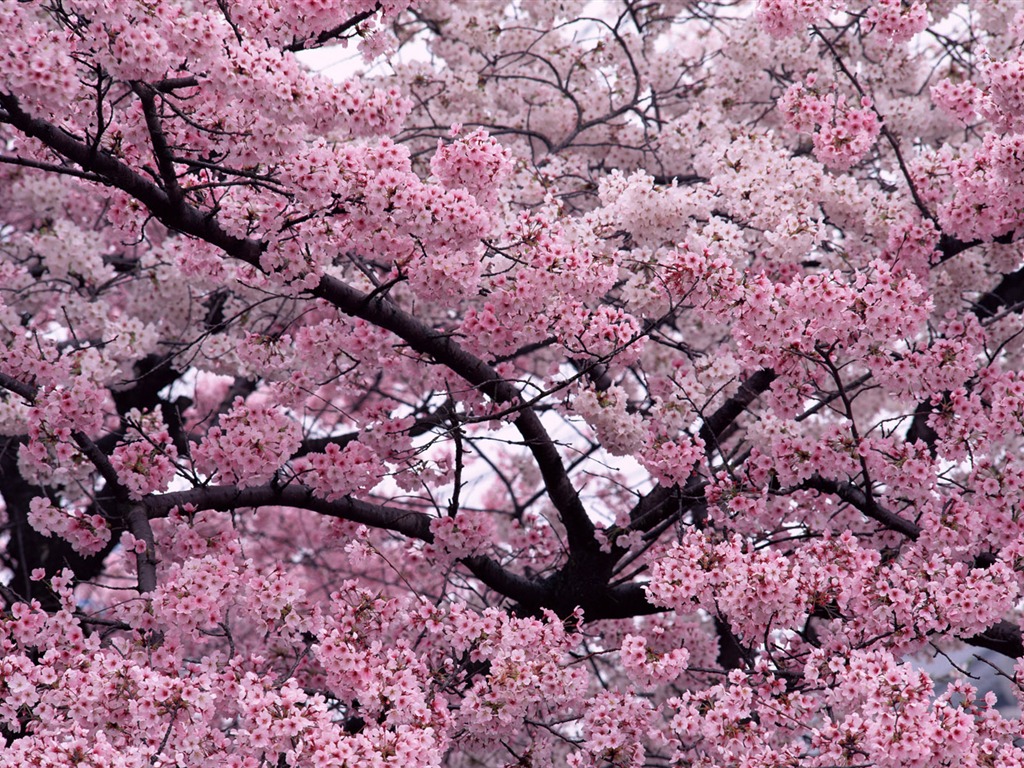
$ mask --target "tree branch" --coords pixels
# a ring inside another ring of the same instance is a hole
[[[204,486],[189,490],[150,496],[142,501],[150,519],[166,516],[172,508],[189,506],[197,510],[231,511],[240,508],[256,508],[270,506],[284,506],[310,510],[328,516],[400,533],[406,536],[428,542],[432,541],[429,516],[420,512],[364,502],[348,497],[333,501],[327,501],[314,495],[311,489],[297,483],[280,486],[273,482],[258,486],[243,488],[233,485]]]
[[[772,369],[761,369],[754,373],[741,383],[737,392],[718,408],[710,417],[706,418],[699,432],[699,436],[709,448],[713,445],[717,446],[718,440],[728,427],[752,404],[754,400],[766,391],[778,376]]]
[[[964,642],[970,645],[992,650],[1011,658],[1024,658],[1024,642],[1020,628],[1017,624],[1006,621],[1001,621],[983,632],[968,638],[964,638]]]
[[[382,9],[378,1],[372,8],[354,15],[344,22],[328,30],[324,30],[310,42],[304,41],[298,41],[284,47],[283,51],[296,52],[317,48],[333,40],[337,39],[349,31],[354,29],[362,22],[366,20]]]
[[[141,103],[154,154],[160,175],[164,182],[165,188],[170,201],[176,207],[183,204],[183,194],[174,167],[173,157],[167,142],[156,107],[155,90],[142,83],[133,83],[132,90],[136,93]]]
[[[352,316],[356,316],[394,333],[416,351],[427,354],[459,375],[496,403],[513,403],[521,397],[518,389],[499,375],[491,366],[466,351],[447,334],[440,333],[406,313],[382,296],[372,298],[332,276],[324,276],[312,293]],[[550,500],[559,513],[566,530],[570,548],[596,548],[593,525],[569,478],[555,444],[533,409],[523,407],[513,421],[540,470]]]
[[[33,386],[20,381],[0,371],[0,387],[18,395],[30,403],[34,402],[37,395],[37,388]]]
[[[510,572],[502,568],[492,559],[480,556],[462,559],[463,564],[469,569],[474,576],[491,589],[525,606],[534,607],[548,607],[547,592],[541,584],[522,576]]]
[[[136,558],[138,577],[138,588],[140,593],[153,592],[156,588],[156,564],[157,564],[154,535],[145,508],[142,504],[135,504],[130,508],[128,515],[129,529],[136,539],[145,542],[145,550],[136,553]]]
[[[912,540],[916,540],[920,536],[922,529],[918,525],[879,505],[859,488],[853,484],[840,482],[822,477],[817,474],[802,483],[801,487],[806,489],[815,490],[837,496],[841,500],[852,505],[867,517],[880,523],[888,529],[900,532]]]
[[[994,317],[998,311],[1004,308],[1011,311],[1020,309],[1024,302],[1024,266],[1014,272],[1003,276],[1002,280],[990,291],[982,295],[973,308],[975,314],[979,320],[984,320]]]

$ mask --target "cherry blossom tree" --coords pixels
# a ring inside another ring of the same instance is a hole
[[[57,767],[666,766],[706,768],[1024,766],[1018,703],[979,689],[969,667],[933,680],[930,661],[985,649],[1013,695],[1024,701],[1024,657],[1019,608],[1024,577],[1024,253],[1024,11],[1013,0],[734,0],[237,0],[0,0],[0,765]],[[363,74],[331,80],[316,67],[356,51]]]

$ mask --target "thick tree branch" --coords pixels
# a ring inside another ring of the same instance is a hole
[[[585,618],[589,621],[593,621],[605,619],[619,619],[665,612],[667,609],[651,604],[648,599],[643,584],[633,583],[628,583],[607,589],[598,600],[591,601],[584,609]]]
[[[48,173],[79,178],[92,182],[105,183],[104,179],[100,176],[61,165],[54,164],[8,155],[0,155],[0,164],[14,165],[43,171]]]
[[[982,295],[972,308],[979,320],[986,320],[993,317],[1001,310],[1018,311],[1024,304],[1024,266],[1014,272],[1003,276],[1002,280],[990,291]]]
[[[397,335],[416,351],[427,354],[465,379],[496,403],[514,403],[520,399],[520,393],[514,385],[506,381],[486,363],[463,349],[450,337],[420,322],[383,297],[371,298],[341,281],[325,275],[313,293],[346,313],[366,320]],[[555,443],[533,410],[523,407],[513,421],[540,470],[550,500],[561,516],[571,549],[579,547],[587,549],[596,547],[594,528],[565,469]]]
[[[172,202],[164,191],[157,185],[112,156],[103,152],[94,152],[92,147],[64,130],[44,120],[32,117],[22,109],[17,97],[0,93],[0,106],[6,111],[10,124],[27,136],[36,139],[89,172],[101,177],[104,183],[120,189],[141,202],[159,219],[171,218],[174,213]],[[195,209],[187,208],[177,212],[180,217],[191,219],[190,224],[198,225],[204,217]]]
[[[196,510],[230,511],[241,508],[255,508],[269,506],[283,506],[310,510],[324,515],[397,532],[409,537],[429,542],[433,540],[430,531],[430,516],[420,512],[365,502],[348,497],[333,501],[327,501],[314,495],[312,490],[298,483],[283,485],[268,483],[263,485],[243,488],[233,485],[215,485],[147,497],[142,502],[150,519],[166,516],[173,507],[183,508],[187,505]]]
[[[140,593],[152,592],[157,588],[156,569],[157,562],[154,536],[145,507],[141,504],[135,504],[129,509],[128,516],[129,528],[135,538],[145,543],[145,550],[136,553],[136,558],[138,577],[138,588]]]
[[[937,251],[942,255],[938,263],[940,264],[971,248],[981,245],[986,241],[979,240],[963,241],[944,233],[940,235]],[[1014,241],[1016,235],[1016,231],[1011,231],[993,238],[993,242],[1001,244],[1008,244]]]
[[[176,207],[183,203],[183,194],[177,178],[172,154],[163,131],[160,117],[157,109],[155,91],[147,85],[140,83],[134,83],[133,88],[141,103],[159,173],[170,201]]]
[[[631,513],[631,530],[650,531],[668,520],[681,518],[685,512],[704,502],[704,493],[706,482],[695,475],[682,489],[677,486],[668,487],[657,485],[635,505]]]
[[[964,639],[967,644],[995,651],[1008,657],[1017,659],[1024,657],[1024,642],[1021,630],[1017,624],[1006,621],[1001,621],[983,632]]]
[[[462,559],[463,564],[470,570],[473,575],[489,588],[508,598],[524,606],[535,607],[548,607],[548,598],[546,591],[540,583],[512,573],[502,568],[492,559],[480,556]]]
[[[878,504],[854,484],[840,482],[815,475],[802,483],[801,487],[834,495],[843,501],[850,504],[867,517],[880,523],[887,528],[901,533],[914,541],[921,535],[921,528],[915,523],[906,519]]]
[[[359,434],[354,432],[334,436],[318,438],[310,438],[303,440],[298,449],[292,454],[291,458],[298,458],[313,453],[321,453],[325,451],[328,445],[334,444],[341,448],[343,448],[358,439]]]
[[[424,513],[362,501],[348,497],[333,501],[326,501],[315,496],[310,489],[295,483],[284,486],[270,483],[261,486],[245,488],[230,485],[201,487],[192,490],[147,497],[137,508],[145,510],[146,524],[152,519],[166,516],[172,508],[182,508],[186,505],[195,511],[206,510],[231,511],[242,508],[281,506],[304,509],[328,516],[395,532],[429,543],[434,540],[429,526],[432,518]],[[483,556],[474,556],[461,561],[484,584],[504,596],[526,605],[547,607],[551,598],[539,583],[507,571],[491,559]]]
[[[730,425],[752,404],[754,400],[766,391],[778,376],[772,369],[761,369],[754,373],[741,383],[737,392],[718,408],[712,415],[705,419],[698,434],[708,448],[716,447],[721,436]]]
[[[0,371],[0,387],[18,395],[30,403],[33,403],[37,394],[37,389],[33,386],[20,381]]]

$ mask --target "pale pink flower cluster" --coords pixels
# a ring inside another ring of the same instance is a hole
[[[27,519],[32,528],[44,536],[56,536],[69,542],[77,552],[87,555],[101,551],[110,539],[110,531],[106,520],[99,514],[86,514],[85,510],[72,507],[59,507],[45,497],[36,497],[30,501]]]
[[[93,435],[101,428],[108,394],[88,377],[84,375],[73,379],[69,386],[48,387],[38,394],[28,414],[28,442],[21,447],[18,457],[19,467],[26,478],[37,484],[65,484],[81,476],[87,465],[75,438],[75,434]]]
[[[173,55],[167,42],[165,30],[152,23],[140,23],[137,19],[127,17],[110,22],[107,26],[110,43],[110,71],[116,75],[144,80],[156,80],[162,78],[169,70],[173,70]]]
[[[929,12],[926,3],[922,2],[907,3],[900,0],[874,0],[867,9],[864,18],[869,25],[868,32],[873,35],[880,35],[897,45],[905,43],[926,28],[929,20]]]
[[[464,135],[457,125],[452,131],[453,142],[446,144],[439,138],[437,149],[430,162],[432,174],[447,188],[461,187],[467,189],[477,200],[486,205],[492,205],[497,202],[497,192],[512,170],[512,153],[480,128]]]
[[[582,669],[571,663],[568,653],[577,640],[565,628],[562,621],[548,611],[542,619],[517,618],[491,607],[479,613],[458,604],[452,604],[444,626],[437,628],[444,633],[454,653],[466,652],[473,662],[489,662],[489,672],[478,677],[460,701],[457,717],[459,722],[490,743],[497,744],[502,730],[525,718],[540,719],[581,702],[586,690],[586,678]]]
[[[932,87],[931,96],[936,105],[963,123],[975,123],[981,116],[994,130],[982,131],[980,143],[970,142],[953,153],[948,146],[936,152],[931,160],[935,168],[925,180],[952,177],[952,186],[945,181],[932,193],[936,199],[939,223],[945,232],[964,240],[996,238],[1019,227],[1024,206],[1024,187],[1020,184],[1021,156],[1024,128],[1024,98],[1020,95],[1024,82],[1024,57],[1001,59],[992,57],[985,51],[976,81],[948,78],[941,80]]]
[[[761,276],[747,280],[742,289],[734,283],[734,306],[743,306],[732,331],[736,344],[750,362],[774,369],[779,377],[772,385],[771,402],[777,414],[787,418],[802,409],[811,381],[825,387],[831,376],[822,360],[822,351],[841,350],[843,355],[863,358],[883,370],[891,364],[898,365],[902,357],[882,354],[884,350],[905,351],[909,340],[923,327],[932,309],[923,287],[911,274],[880,261],[876,261],[850,277],[839,272],[813,274],[796,278],[788,283],[774,283]]]
[[[665,653],[658,653],[649,648],[647,636],[627,634],[623,640],[620,652],[620,657],[624,670],[632,682],[642,689],[650,689],[662,684],[673,683],[687,668],[690,658],[690,652],[684,648],[675,648]]]
[[[848,532],[790,556],[768,549],[752,549],[738,536],[716,544],[699,532],[689,532],[651,567],[651,580],[644,589],[654,603],[684,614],[694,613],[701,608],[726,615],[737,635],[754,641],[774,629],[798,628],[811,610],[834,602],[839,610],[845,610],[858,593],[856,587],[873,577],[878,563],[876,551],[861,548]]]
[[[242,487],[254,486],[267,481],[297,449],[301,441],[301,431],[297,422],[278,408],[264,405],[248,405],[238,396],[232,407],[192,450],[193,459],[199,471],[217,478],[220,482],[235,483]]]
[[[285,45],[295,40],[308,40],[331,27],[331,21],[337,19],[348,19],[374,8],[375,4],[366,0],[341,0],[335,3],[328,0],[301,0],[285,3],[268,0],[249,0],[233,9],[235,23],[240,25],[248,34],[265,39],[274,44]],[[387,0],[376,5],[381,11],[381,16],[371,15],[358,26],[358,39],[368,36],[382,23],[386,24],[410,4],[406,0]],[[343,38],[342,45],[348,45],[348,38]]]
[[[85,634],[73,613],[77,608],[68,572],[51,580],[61,607],[49,616],[37,603],[17,605],[10,616],[0,618],[0,643],[6,650],[0,665],[0,722],[18,736],[3,755],[10,765],[29,765],[44,753],[49,765],[61,766],[101,760],[103,765],[188,765],[201,763],[256,768],[269,755],[295,763],[436,766],[447,747],[448,712],[443,702],[427,691],[430,671],[405,648],[378,648],[380,657],[393,660],[390,668],[363,664],[359,673],[367,683],[359,689],[369,724],[358,734],[347,733],[322,695],[305,691],[295,678],[279,679],[272,661],[232,645],[201,660],[181,660],[213,639],[235,631],[231,642],[246,645],[252,640],[239,623],[233,599],[274,587],[275,573],[253,580],[249,565],[237,569],[222,561],[217,568],[170,570],[168,584],[159,590],[149,608],[132,607],[138,627],[159,630],[161,642],[149,647],[133,639],[102,644],[98,633]],[[352,641],[358,648],[374,645],[364,632],[375,638],[384,627],[374,619],[405,621],[409,615],[384,602],[363,604],[357,599],[352,611],[338,610],[339,621],[365,617]],[[291,621],[294,592],[285,587],[285,603],[272,601],[264,607]],[[298,641],[264,624],[265,637],[283,645]],[[226,739],[222,724],[232,722],[232,738]],[[15,643],[32,653],[6,651]],[[348,691],[340,685],[332,693],[343,697]],[[24,731],[26,712],[31,719],[31,731]],[[329,625],[317,630],[333,638]]]
[[[126,422],[132,426],[126,431],[124,441],[113,450],[110,457],[111,463],[118,474],[118,479],[128,490],[131,497],[137,500],[150,493],[166,490],[176,471],[177,450],[172,441],[158,406],[153,412],[142,413],[135,409],[127,415]]]
[[[588,356],[596,358],[615,358],[623,365],[634,362],[642,348],[640,323],[623,309],[602,305],[594,309],[587,309],[581,303],[565,310],[560,319],[560,330],[564,337],[573,338],[575,342],[564,341],[566,347],[572,352],[579,351]]]
[[[880,360],[876,368],[878,379],[890,387],[894,395],[916,396],[920,393],[929,393],[959,390],[978,369],[976,356],[985,343],[981,326],[973,316],[968,315],[960,319],[950,319],[937,324],[934,341],[926,347],[914,345],[903,354],[888,360]]]
[[[431,717],[431,700],[423,682],[429,675],[422,659],[403,643],[388,648],[379,639],[365,644],[355,637],[347,637],[336,629],[329,631],[316,648],[317,657],[325,669],[327,682],[332,692],[342,700],[360,702],[363,716],[377,718],[389,725],[398,725],[428,721]]]
[[[932,222],[917,215],[909,215],[894,223],[889,229],[885,247],[886,254],[893,264],[894,270],[905,270],[915,277],[918,282],[924,282],[924,278],[939,255],[937,250],[940,234]]]
[[[474,294],[480,271],[480,241],[494,225],[487,205],[483,205],[483,191],[479,200],[463,184],[449,188],[441,184],[424,182],[413,170],[408,148],[384,137],[363,145],[329,146],[322,142],[290,152],[282,164],[283,176],[294,187],[300,222],[297,229],[340,250],[349,250],[394,265],[394,277],[404,277],[423,298],[455,297]],[[301,248],[290,235],[260,256],[263,269],[275,271],[277,280],[298,281],[297,287],[311,287],[329,265],[327,249]],[[255,216],[261,228],[277,231],[281,211],[238,201],[234,215],[240,232],[251,226],[250,218]],[[338,216],[339,207],[348,215]]]
[[[57,220],[52,226],[31,235],[27,240],[29,247],[42,259],[49,274],[55,278],[80,277],[94,285],[99,285],[114,277],[114,270],[103,263],[102,253],[105,247],[105,238],[103,233],[90,230],[67,220]]]
[[[625,768],[640,768],[645,765],[646,751],[643,744],[654,711],[651,703],[642,697],[616,691],[602,691],[589,700],[582,721],[584,736],[583,749],[569,756],[566,763],[572,768],[596,768],[609,765]]]
[[[101,428],[105,407],[106,402],[106,392],[84,375],[71,378],[70,385],[48,388],[37,395],[31,416],[34,421],[46,427],[42,428],[50,432],[64,432],[72,430],[91,435]]]
[[[946,547],[931,555],[921,554],[903,563],[894,563],[880,571],[878,584],[866,594],[873,609],[868,623],[881,626],[886,620],[907,628],[900,633],[914,647],[921,637],[931,632],[951,632],[958,636],[970,636],[983,630],[1011,609],[1020,592],[1017,575],[1007,563],[1000,561],[988,568],[976,568],[955,559],[956,555]]]
[[[760,0],[757,6],[756,17],[763,28],[774,37],[785,37],[818,21],[827,15],[833,7],[845,5],[845,2],[822,2],[818,0]]]
[[[694,764],[709,767],[729,763],[742,754],[738,765],[767,766],[798,763],[806,748],[787,739],[799,732],[804,724],[812,723],[815,716],[815,699],[799,692],[787,692],[785,683],[774,676],[765,663],[759,663],[751,673],[737,669],[731,670],[726,680],[696,691],[687,691],[668,700],[666,705],[673,714],[668,726],[672,756],[676,759],[697,760]]]
[[[690,613],[700,606],[722,611],[739,631],[751,637],[772,627],[799,626],[802,615],[823,607],[847,617],[836,642],[852,633],[888,632],[890,646],[913,650],[932,632],[968,636],[988,626],[1012,606],[1020,592],[1019,549],[1010,546],[1020,531],[1012,510],[984,510],[968,502],[935,505],[928,474],[917,471],[928,466],[919,455],[898,466],[884,467],[884,458],[893,447],[878,445],[876,450],[863,453],[874,478],[893,485],[891,493],[912,497],[917,492],[923,513],[918,522],[928,531],[900,561],[882,564],[877,551],[859,545],[850,529],[857,521],[838,519],[832,509],[822,508],[820,525],[832,525],[838,534],[784,556],[766,549],[743,554],[735,541],[714,544],[698,534],[688,534],[652,567],[652,579],[647,589],[653,601]],[[778,516],[760,499],[724,482],[709,498],[736,514],[736,523],[757,529]],[[968,560],[980,551],[1001,551],[998,561],[986,568],[972,567]],[[780,449],[770,460],[778,469],[806,460]],[[769,597],[764,606],[749,605],[749,585],[759,585],[756,594]],[[977,482],[995,493],[998,484],[987,469]],[[790,472],[781,482],[796,482],[808,472]],[[744,576],[737,582],[730,578],[741,559]],[[1011,488],[1021,483],[1019,476],[1007,476],[1006,481]],[[747,621],[757,615],[761,623]]]
[[[972,746],[986,728],[983,710],[989,708],[990,702],[980,710],[973,706],[973,689],[960,683],[939,697],[935,697],[932,682],[925,672],[908,663],[899,663],[889,652],[852,650],[846,658],[823,659],[814,653],[806,668],[807,679],[827,679],[835,684],[828,696],[829,712],[814,739],[823,760],[839,762],[856,753],[858,757],[882,768],[952,764],[968,759]],[[994,759],[993,765],[1019,765],[1019,757],[1007,753],[1004,759]],[[956,704],[956,697],[965,695],[967,700]],[[817,664],[823,669],[820,673],[814,668]]]
[[[324,318],[301,326],[294,334],[293,340],[296,362],[305,362],[311,370],[326,374],[345,368],[347,361],[368,362],[382,362],[391,357],[387,333],[360,318],[348,318],[331,314]]]
[[[704,461],[706,446],[701,438],[686,435],[676,438],[670,438],[654,430],[649,428],[644,444],[638,452],[638,458],[654,479],[667,486],[684,485],[696,467]]]
[[[246,331],[238,346],[236,353],[240,362],[247,370],[258,371],[268,378],[278,378],[286,375],[293,357],[292,350],[296,347],[292,338],[288,333],[274,334],[258,334]]]
[[[981,68],[984,95],[980,104],[984,116],[998,126],[1009,132],[1019,133],[1024,131],[1024,54],[1017,57],[1003,60],[987,60]]]
[[[484,352],[489,356],[504,353],[551,336],[573,357],[603,357],[616,353],[624,363],[634,359],[642,345],[637,320],[619,308],[609,306],[601,301],[604,294],[614,283],[617,271],[613,264],[571,239],[570,234],[554,224],[551,211],[522,213],[505,233],[508,243],[493,260],[493,276],[481,281],[488,298],[466,311],[461,330],[466,336],[465,345],[473,352]]]
[[[642,444],[644,433],[642,419],[639,413],[628,413],[628,395],[621,387],[613,386],[602,390],[589,387],[581,389],[572,399],[571,406],[573,412],[581,416],[594,429],[603,448],[614,456],[624,456],[633,452]]]
[[[673,295],[694,304],[713,317],[724,318],[730,315],[744,297],[743,276],[733,265],[730,255],[715,247],[691,248],[687,242],[682,247],[671,252],[666,258],[668,286]]]
[[[0,35],[6,42],[6,54],[0,61],[0,92],[15,93],[32,104],[55,114],[79,92],[82,86],[77,78],[73,52],[64,42],[62,33],[34,18],[33,9],[29,5],[7,3],[0,14]]]
[[[881,124],[869,98],[861,97],[858,107],[851,105],[845,95],[830,90],[823,92],[816,88],[816,78],[810,74],[804,82],[791,85],[779,100],[778,106],[791,127],[805,133],[812,132],[815,157],[825,165],[835,170],[846,170],[858,162],[874,145],[881,130]]]
[[[945,112],[963,124],[968,124],[976,118],[977,106],[981,92],[969,79],[957,82],[947,78],[939,81],[931,87],[930,92],[933,103]]]
[[[470,510],[459,510],[455,516],[441,516],[431,520],[430,528],[434,541],[429,547],[430,554],[444,562],[452,562],[459,559],[481,553],[493,540],[494,529],[490,516]]]
[[[949,161],[946,167],[952,178],[953,195],[942,202],[938,209],[939,223],[946,232],[966,240],[976,239],[989,240],[1014,230],[1020,224],[1024,207],[1024,133],[1000,134],[988,133],[980,145]]]
[[[699,533],[687,533],[677,543],[673,544],[666,556],[653,566],[651,582],[644,588],[652,601],[683,615],[695,613],[708,596],[709,574],[718,567],[719,561],[703,535]]]
[[[152,599],[151,610],[158,623],[174,627],[175,634],[198,637],[200,630],[217,625],[231,609],[242,586],[242,573],[229,555],[212,553],[201,557],[194,557],[180,563],[175,563],[162,574],[157,590]]]
[[[329,501],[336,500],[357,492],[369,490],[379,483],[383,469],[383,464],[375,452],[361,441],[353,441],[342,447],[333,443],[328,444],[323,452],[308,454],[293,462],[292,467],[297,476],[319,497]]]

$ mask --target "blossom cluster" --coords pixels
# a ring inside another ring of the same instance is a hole
[[[137,500],[150,493],[166,490],[176,470],[177,449],[172,441],[159,408],[150,413],[143,414],[136,410],[128,415],[126,421],[132,425],[126,433],[126,439],[112,451],[110,459],[120,481],[127,489],[131,497]]]
[[[368,490],[379,482],[382,463],[373,451],[361,441],[353,441],[342,447],[334,443],[328,444],[323,452],[310,454],[294,461],[292,467],[297,477],[320,497],[330,501],[355,493]]]
[[[477,199],[486,204],[495,204],[496,193],[511,171],[512,153],[481,129],[463,135],[458,127],[452,130],[453,143],[445,144],[439,138],[437,151],[431,159],[431,171],[446,187],[464,187]]]
[[[791,85],[779,101],[779,108],[786,117],[788,124],[797,131],[813,133],[814,154],[824,165],[837,170],[845,170],[857,163],[875,144],[881,129],[881,125],[870,98],[862,97],[856,106],[851,105],[844,94],[838,94],[830,90],[821,93],[816,79],[812,74],[804,82]]]
[[[202,440],[191,449],[192,457],[198,471],[211,475],[216,475],[221,482],[236,483],[242,488],[267,481],[298,448],[301,438],[300,426],[279,408],[262,405],[247,405],[241,397],[237,397],[232,404],[230,410],[221,417],[218,425],[210,428]]]
[[[27,521],[34,530],[47,537],[56,536],[68,542],[76,552],[84,554],[94,554],[102,550],[110,539],[110,531],[106,520],[101,515],[89,514],[86,510],[78,508],[61,508],[46,498],[36,498],[31,501]]]

